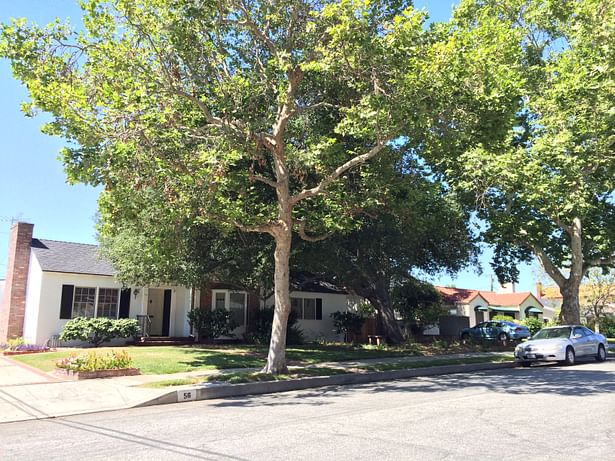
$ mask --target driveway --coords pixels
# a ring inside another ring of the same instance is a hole
[[[602,363],[591,362],[570,367],[546,366],[424,378],[349,387],[335,387],[280,394],[178,404],[0,425],[0,459],[46,460],[131,460],[140,456],[150,460],[227,459],[238,460],[353,460],[362,459],[395,460],[513,460],[612,459],[615,448],[615,359]]]

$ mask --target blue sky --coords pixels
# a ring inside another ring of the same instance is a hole
[[[9,64],[6,60],[0,60],[0,138],[2,142],[0,149],[0,238],[0,280],[5,276],[9,229],[11,220],[15,219],[34,223],[35,236],[42,238],[89,243],[96,243],[94,223],[98,190],[81,185],[67,185],[61,162],[56,158],[63,143],[62,139],[46,136],[40,132],[40,126],[45,120],[44,115],[31,119],[24,117],[20,110],[20,103],[27,99],[26,91],[11,75]],[[81,14],[76,0],[0,0],[0,22],[6,22],[13,17],[24,17],[41,25],[50,22],[57,18],[70,18],[72,23],[79,23]],[[462,272],[454,278],[444,276],[436,278],[431,282],[468,288],[489,289],[491,271],[488,263],[491,253],[487,250],[482,257],[483,274],[479,276],[472,270]],[[447,20],[455,2],[443,0],[416,0],[414,6],[428,10],[431,21]],[[533,290],[534,285],[532,272],[528,266],[521,268],[520,290]]]

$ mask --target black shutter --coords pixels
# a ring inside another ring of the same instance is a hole
[[[322,320],[322,299],[320,298],[316,298],[316,320]]]
[[[123,289],[121,291],[119,309],[119,313],[118,318],[129,318],[130,298],[131,292],[131,288]]]
[[[72,315],[72,311],[74,290],[74,285],[62,285],[62,290],[60,312],[60,319],[71,319]]]

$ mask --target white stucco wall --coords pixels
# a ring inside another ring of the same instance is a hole
[[[66,284],[83,287],[92,287],[121,289],[123,285],[112,277],[80,274],[47,272],[41,272],[37,261],[35,264],[31,264],[31,275],[28,281],[28,291],[26,305],[25,340],[39,344],[45,344],[52,336],[60,334],[68,319],[60,319],[60,309],[62,289],[62,285]],[[189,330],[186,320],[186,315],[190,305],[190,290],[182,287],[160,287],[164,288],[171,288],[173,292],[171,303],[170,336],[186,336]],[[139,288],[131,287],[129,318],[136,318],[137,314],[145,313],[147,304],[145,300],[147,296],[147,288]]]
[[[26,304],[24,316],[24,323],[23,338],[28,343],[42,344],[37,340],[37,331],[39,319],[39,312],[42,280],[43,274],[39,263],[33,252],[31,252],[26,291]]]
[[[292,291],[289,296],[300,298],[322,299],[322,320],[298,320],[297,326],[302,330],[306,341],[313,341],[318,339],[322,339],[330,341],[339,341],[343,340],[343,335],[339,335],[335,333],[331,313],[338,311],[345,311],[349,309],[355,309],[359,302],[359,300],[347,294],[318,293],[308,292]],[[273,296],[267,299],[266,306],[273,306]]]

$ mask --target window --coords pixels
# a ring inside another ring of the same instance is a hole
[[[322,298],[297,298],[293,297],[291,300],[291,310],[296,313],[298,319],[307,320],[322,320]]]
[[[226,309],[230,311],[232,315],[232,319],[237,328],[245,326],[247,306],[247,292],[235,292],[224,290],[213,290],[213,309]]]
[[[75,287],[74,301],[73,302],[72,318],[81,317],[86,317],[90,318],[95,316],[96,288],[82,287]]]
[[[114,319],[118,319],[119,301],[119,290],[114,288],[77,287],[75,286],[72,311],[72,318],[81,317],[91,318],[96,317],[106,317]]]
[[[118,315],[118,289],[103,288],[99,288],[98,299],[97,313],[96,317],[105,317],[113,319],[116,319]]]

